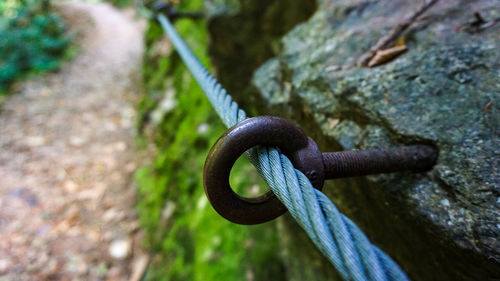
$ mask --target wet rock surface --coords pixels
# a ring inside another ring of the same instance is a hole
[[[402,36],[409,51],[377,68],[356,67],[356,60],[379,39],[422,3],[407,1],[322,1],[316,13],[305,23],[299,25],[282,38],[278,55],[265,63],[254,73],[252,82],[267,106],[258,110],[260,114],[269,113],[293,119],[316,140],[324,151],[360,149],[421,143],[433,145],[441,151],[437,165],[427,173],[399,173],[329,181],[324,190],[345,214],[354,219],[372,240],[389,254],[416,280],[488,280],[500,277],[500,183],[499,170],[500,148],[498,144],[500,125],[499,103],[500,83],[500,23],[479,31],[470,28],[476,11],[487,21],[500,17],[500,1],[440,1],[416,21]],[[312,246],[307,238],[295,234],[293,222],[289,218],[281,222],[285,257],[290,265],[302,263],[302,268],[331,266],[321,257],[310,258],[292,253],[311,250]],[[295,266],[288,266],[289,275],[314,280],[324,280],[334,277],[334,273],[308,274]],[[223,68],[216,68],[222,81],[234,76]],[[235,61],[229,56],[227,61]]]

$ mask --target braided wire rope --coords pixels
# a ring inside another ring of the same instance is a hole
[[[329,198],[320,191],[314,188],[307,177],[293,166],[289,159],[272,147],[259,147],[248,151],[247,155],[271,189],[306,232],[316,246],[329,260],[345,280],[409,280],[402,270],[387,254],[371,243],[359,227],[348,218],[339,212]],[[247,118],[246,114],[228,94],[196,57],[177,32],[172,24],[166,16],[159,14],[157,19],[181,57],[226,126],[230,127]]]

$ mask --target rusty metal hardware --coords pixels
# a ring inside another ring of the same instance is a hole
[[[166,15],[169,19],[171,22],[175,22],[177,19],[184,18],[195,19],[199,19],[203,18],[203,13],[201,12],[183,11],[179,11],[170,3],[161,2],[157,2],[154,6],[154,10],[158,13],[162,13]]]
[[[306,175],[316,189],[321,190],[325,179],[331,179],[382,173],[398,172],[407,170],[417,172],[421,172],[431,169],[437,160],[438,152],[434,147],[426,145],[415,145],[378,149],[321,153],[315,142],[310,138],[295,124],[285,119],[271,116],[263,116],[246,119],[228,130],[220,137],[211,149],[205,163],[203,177],[205,191],[209,201],[219,214],[230,221],[241,224],[259,224],[273,219],[285,213],[286,209],[271,191],[261,196],[254,198],[248,198],[240,196],[233,191],[229,183],[229,177],[231,169],[238,157],[247,150],[259,145],[276,147],[289,158],[295,167]]]

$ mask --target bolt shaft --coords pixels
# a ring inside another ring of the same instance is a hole
[[[331,179],[358,176],[373,174],[395,172],[408,170],[416,172],[422,172],[431,169],[436,162],[438,153],[435,148],[425,145],[414,145],[409,146],[380,149],[375,149],[355,151],[350,151],[322,153],[325,170],[325,179]]]

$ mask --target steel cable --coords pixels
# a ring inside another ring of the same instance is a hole
[[[329,260],[345,280],[408,280],[407,276],[397,264],[379,248],[372,244],[358,226],[338,211],[336,207],[326,195],[314,188],[307,177],[293,166],[289,159],[272,147],[259,147],[249,151],[247,155],[271,189],[306,232],[317,247]],[[226,126],[230,127],[247,118],[245,113],[231,98],[217,81],[201,63],[182,39],[166,16],[160,14],[156,17],[181,57]]]

